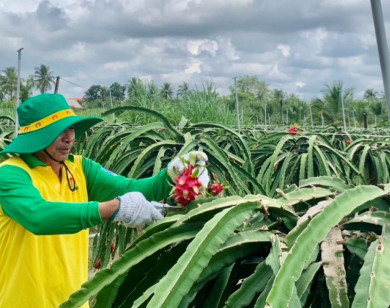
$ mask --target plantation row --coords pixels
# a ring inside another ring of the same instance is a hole
[[[99,236],[95,237],[92,264],[99,258],[102,269],[66,302],[61,307],[76,307],[93,298],[94,307],[328,307],[388,307],[390,303],[389,285],[390,281],[390,243],[385,231],[390,229],[389,210],[389,138],[380,131],[361,131],[349,134],[332,127],[316,131],[289,130],[289,127],[280,127],[277,132],[243,128],[240,132],[227,126],[211,123],[192,123],[184,119],[174,127],[166,117],[150,109],[128,106],[110,110],[104,116],[108,117],[129,112],[146,115],[150,120],[143,126],[113,123],[96,125],[91,133],[74,150],[95,160],[114,172],[130,177],[140,178],[157,174],[174,157],[194,149],[201,150],[208,154],[210,174],[215,174],[220,181],[229,183],[229,187],[218,197],[206,197],[190,203],[185,211],[172,214],[143,230],[132,230],[109,222],[99,227]],[[0,148],[10,140],[13,131],[0,125]],[[119,258],[113,261],[112,256],[118,254]],[[165,200],[172,205],[174,200]]]

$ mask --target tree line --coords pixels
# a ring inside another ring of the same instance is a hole
[[[191,88],[187,82],[183,82],[175,90],[171,83],[166,82],[159,87],[152,81],[145,81],[137,77],[131,77],[125,85],[115,81],[108,87],[100,85],[92,85],[85,91],[83,96],[85,108],[93,108],[113,105],[130,104],[154,109],[161,108],[172,108],[179,103],[187,104],[190,109],[196,104],[206,105],[211,104],[225,107],[233,113],[238,112],[239,121],[244,125],[258,124],[263,125],[290,125],[295,123],[307,126],[324,126],[329,125],[342,126],[346,122],[347,127],[363,127],[365,113],[371,126],[388,126],[386,101],[383,93],[379,93],[371,89],[367,89],[362,98],[355,98],[353,89],[344,87],[342,82],[336,82],[325,85],[321,97],[315,98],[308,101],[302,99],[294,93],[288,93],[280,89],[273,89],[264,81],[259,80],[256,76],[244,76],[237,79],[236,85],[229,86],[229,95],[219,95],[214,84],[210,82]],[[33,90],[38,90],[41,94],[52,90],[55,85],[56,78],[48,66],[42,64],[34,69],[34,73],[26,79],[21,79],[20,90],[21,102],[32,95]],[[17,77],[16,67],[7,67],[0,75],[0,102],[9,101],[16,101]]]
[[[38,89],[40,93],[45,93],[52,89],[55,82],[55,78],[52,72],[48,66],[42,64],[39,66],[34,68],[34,73],[26,79],[21,79],[20,86],[20,95],[21,101],[23,101],[32,95],[34,89]],[[15,67],[8,67],[4,69],[0,75],[0,101],[9,100],[16,101],[17,89],[17,84],[18,78],[17,71]]]

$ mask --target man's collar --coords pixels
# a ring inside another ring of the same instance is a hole
[[[43,166],[43,167],[47,165],[44,163],[35,156],[36,155],[30,154],[21,154],[20,156],[23,161],[32,169],[36,167]],[[73,155],[69,155],[67,159],[67,161],[73,162],[74,161],[74,157]]]

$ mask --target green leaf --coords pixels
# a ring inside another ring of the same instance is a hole
[[[244,257],[255,252],[261,253],[259,252],[269,249],[271,242],[271,232],[263,231],[256,231],[249,230],[240,232],[229,237],[212,258],[209,265],[202,273],[198,279],[201,281],[213,275],[223,268]]]
[[[279,237],[275,235],[272,235],[271,238],[272,243],[272,247],[270,253],[266,259],[266,264],[272,268],[274,275],[278,272],[283,261],[282,258],[282,253],[280,245]]]
[[[259,202],[249,202],[243,200],[234,207],[228,208],[217,214],[205,224],[203,228],[189,245],[186,251],[174,266],[160,282],[155,291],[155,293],[147,307],[176,307],[191,288],[209,262],[211,258],[235,228],[252,215],[255,208],[259,207]]]
[[[224,268],[233,264],[241,265],[242,260],[248,260],[247,258],[265,254],[268,252],[270,244],[270,232],[262,231],[243,231],[235,234],[228,238],[215,255],[211,259],[209,264],[203,271],[196,283],[191,289],[191,290],[182,300],[180,306],[184,305],[185,306],[189,305],[193,300],[198,291],[204,288],[205,284],[216,277]]]
[[[290,247],[295,243],[297,238],[306,228],[310,222],[313,218],[314,217],[323,211],[325,207],[329,205],[332,201],[332,199],[328,199],[328,200],[321,201],[317,204],[316,205],[309,208],[304,215],[299,218],[296,225],[287,235],[285,239],[285,242],[288,247]]]
[[[157,156],[155,158],[155,162],[153,170],[153,172],[152,176],[156,175],[161,171],[162,163],[162,157],[164,156],[167,149],[163,146],[159,149]]]
[[[368,249],[366,240],[364,238],[358,237],[352,237],[347,240],[346,246],[348,250],[352,253],[357,255],[362,260],[363,260],[366,254]]]
[[[282,193],[284,192],[279,191],[282,197],[282,198],[277,199],[280,201],[287,205],[287,206],[292,207],[297,204],[299,203],[306,202],[311,200],[320,199],[326,197],[334,196],[334,193],[328,189],[323,188],[319,187],[314,187],[312,188],[299,188],[298,190],[290,192],[286,194]]]
[[[206,145],[209,150],[208,149],[209,157],[209,161],[211,161],[212,157],[215,157],[223,167],[232,179],[234,183],[230,183],[231,185],[235,184],[235,185],[248,193],[250,193],[247,187],[243,181],[238,176],[227,157],[227,155],[218,145],[215,141],[210,138],[206,136],[203,136],[199,141],[200,143]]]
[[[361,155],[360,157],[359,164],[359,169],[360,175],[361,173],[364,178],[366,184],[367,182],[368,184],[368,180],[366,174],[366,159],[369,149],[370,151],[370,147],[369,145],[365,145]]]
[[[136,177],[140,174],[139,169],[142,165],[143,161],[149,156],[153,156],[152,155],[153,152],[158,151],[155,149],[158,149],[167,145],[171,145],[172,146],[177,144],[176,142],[169,140],[165,141],[162,141],[152,144],[147,147],[139,154],[132,167],[127,177],[132,178]]]
[[[377,228],[383,226],[386,224],[390,224],[390,212],[379,211],[371,212],[373,211],[368,211],[354,217],[343,224],[343,228],[351,230],[358,230],[363,231],[361,230],[375,231],[379,230],[379,233],[381,228]]]
[[[265,264],[265,261],[262,261],[256,268],[252,275],[245,279],[242,284],[240,288],[235,292],[231,294],[226,303],[226,307],[237,308],[246,307],[252,302],[256,295],[262,292],[273,275],[271,268]],[[272,285],[272,282],[269,284]]]
[[[356,295],[352,304],[352,308],[366,308],[389,307],[390,303],[390,266],[389,262],[390,254],[390,237],[387,233],[390,229],[390,225],[384,224],[382,236],[377,240],[371,244],[365,257],[363,265],[360,272],[360,277],[355,288]]]
[[[202,306],[204,308],[212,308],[219,307],[221,303],[220,302],[225,289],[230,277],[234,264],[233,264],[229,266],[220,271],[219,274],[214,283],[211,290],[208,291],[209,295],[206,299]]]
[[[322,176],[318,177],[314,177],[302,180],[300,180],[299,185],[300,187],[313,186],[324,186],[332,189],[338,192],[342,192],[353,187],[352,185],[348,185],[344,183],[341,179],[335,177],[325,176]]]
[[[310,286],[313,281],[314,277],[322,265],[321,262],[316,262],[309,265],[309,266],[303,273],[299,279],[296,284],[297,292],[297,293],[300,298],[308,291]]]
[[[93,278],[82,285],[81,289],[72,294],[69,299],[59,306],[63,308],[71,308],[80,306],[86,302],[92,296],[96,294],[106,286],[113,282],[132,267],[141,261],[146,257],[151,255],[157,251],[174,243],[193,238],[197,232],[201,224],[197,223],[191,224],[182,224],[174,228],[170,228],[164,231],[155,234],[144,240],[139,242],[130,249],[119,259],[112,263],[111,267],[99,271]]]
[[[308,148],[307,152],[308,156],[308,168],[307,173],[309,178],[314,176],[314,153],[313,155],[314,141],[315,143],[317,136],[315,135],[313,135],[309,137],[308,144]]]
[[[292,297],[295,283],[299,278],[302,272],[305,263],[318,243],[323,240],[333,226],[339,223],[344,216],[347,215],[357,207],[366,202],[385,195],[385,192],[374,186],[362,186],[348,190],[338,196],[319,214],[312,219],[308,225],[297,238],[280,270],[276,276],[272,289],[269,294],[267,300],[267,307],[286,307]]]
[[[304,154],[300,155],[299,179],[300,182],[305,179],[306,179],[306,171],[307,153],[302,153]]]
[[[167,119],[161,114],[153,110],[141,107],[133,106],[126,106],[122,107],[119,107],[111,109],[101,114],[104,116],[114,113],[118,113],[131,110],[147,113],[148,113],[154,116],[162,121],[167,129],[177,138],[179,142],[184,142],[184,136],[177,130],[173,128],[173,127]]]
[[[294,138],[293,137],[289,135],[285,135],[285,136],[281,138],[281,139],[277,145],[270,159],[270,166],[272,169],[269,169],[266,180],[266,184],[265,189],[267,193],[269,193],[271,188],[270,186],[272,181],[271,182],[271,178],[273,174],[273,168],[275,167],[275,162],[276,162],[279,155],[282,150],[285,143],[290,140]]]
[[[242,150],[242,154],[244,155],[246,163],[247,162],[251,162],[251,157],[249,149],[248,149],[246,141],[242,137],[237,131],[226,126],[216,123],[197,123],[190,126],[191,129],[196,129],[200,127],[203,128],[219,128],[230,134],[234,135],[239,142],[240,149]],[[253,171],[252,167],[253,168],[252,164],[249,164],[249,172]]]

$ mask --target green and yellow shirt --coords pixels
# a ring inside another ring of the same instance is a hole
[[[165,169],[155,176],[139,180],[127,178],[113,174],[92,160],[79,156],[70,156],[66,163],[74,178],[76,189],[72,192],[69,188],[64,169],[61,182],[52,169],[30,154],[11,158],[0,164],[0,307],[26,308],[27,307],[52,308],[67,300],[88,278],[88,228],[103,223],[98,208],[98,202],[110,200],[129,191],[138,191],[143,193],[148,200],[162,200],[168,196],[170,189],[169,180]]]

